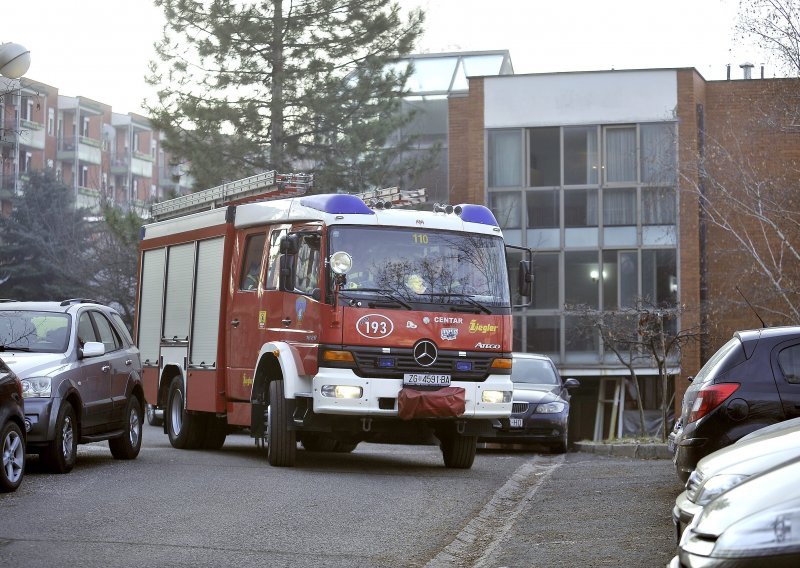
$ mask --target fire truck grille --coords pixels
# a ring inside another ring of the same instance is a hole
[[[439,351],[436,360],[432,365],[425,367],[418,364],[415,360],[411,349],[394,349],[389,353],[384,353],[381,349],[356,347],[349,349],[354,356],[356,363],[355,373],[364,377],[387,378],[402,378],[405,373],[449,374],[454,381],[483,381],[488,377],[491,364],[497,354],[469,352],[464,356],[459,356],[459,351]]]

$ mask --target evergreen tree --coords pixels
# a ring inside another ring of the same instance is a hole
[[[10,217],[0,216],[0,297],[21,300],[56,300],[85,296],[89,289],[90,272],[87,268],[87,252],[90,241],[90,229],[84,217],[86,211],[75,207],[72,190],[56,179],[52,170],[41,172],[29,172],[29,180],[22,195],[15,197]]]
[[[154,0],[167,16],[163,39],[155,46],[159,60],[152,62],[149,83],[157,87],[158,103],[147,106],[154,126],[166,134],[165,148],[188,164],[199,189],[271,169],[283,172],[298,170],[315,172],[317,187],[327,191],[339,189],[351,191],[390,185],[408,186],[418,171],[431,166],[435,157],[422,153],[422,159],[405,160],[403,156],[416,155],[414,137],[398,136],[411,117],[399,110],[410,68],[397,64],[398,58],[409,54],[422,30],[423,13],[416,9],[404,20],[394,0],[270,0],[249,3],[233,0]]]

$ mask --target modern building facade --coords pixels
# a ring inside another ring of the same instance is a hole
[[[681,357],[669,361],[671,408],[678,408],[689,376],[696,373],[707,356],[737,329],[760,325],[744,307],[710,313],[708,306],[732,297],[736,269],[753,262],[732,251],[726,234],[705,222],[697,201],[709,171],[725,169],[716,157],[703,154],[710,138],[746,140],[755,133],[751,117],[773,97],[772,80],[705,81],[695,69],[642,70],[502,76],[470,78],[468,93],[449,97],[449,170],[450,202],[484,202],[493,210],[510,242],[534,249],[535,292],[532,304],[515,316],[515,350],[550,354],[566,377],[578,377],[583,385],[573,401],[577,407],[574,437],[599,439],[637,431],[639,422],[628,371],[581,316],[586,310],[617,311],[634,307],[642,298],[654,306],[673,308],[675,316],[666,323],[673,331],[700,330],[701,323],[709,333],[707,348],[692,340],[682,348]],[[638,364],[639,382],[651,430],[657,426],[662,395],[653,361]],[[783,152],[771,158],[786,165],[798,157],[799,142],[773,128],[762,133],[761,147],[743,150],[750,157],[772,145]]]

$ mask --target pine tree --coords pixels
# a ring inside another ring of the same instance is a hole
[[[88,292],[91,272],[87,268],[87,253],[90,241],[90,232],[84,210],[75,207],[73,193],[67,186],[57,180],[52,170],[30,172],[23,194],[14,198],[13,211],[9,217],[0,216],[0,297],[21,300],[60,300],[73,297],[82,297]]]
[[[412,117],[399,111],[410,67],[398,64],[399,58],[410,53],[422,29],[423,13],[415,9],[403,21],[398,4],[392,0],[268,0],[263,2],[170,0],[155,0],[167,16],[163,39],[155,46],[159,60],[152,62],[149,83],[157,87],[157,103],[147,105],[154,127],[166,134],[165,149],[186,162],[200,189],[267,170],[314,172],[320,190],[361,190],[381,186],[410,184],[417,172],[431,166],[435,157],[423,152],[420,160],[405,160],[403,156],[414,155],[415,138],[399,135]]]

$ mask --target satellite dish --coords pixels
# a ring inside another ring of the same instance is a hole
[[[30,66],[30,51],[18,44],[9,42],[0,44],[0,75],[12,79],[17,79],[24,75],[28,70]]]

